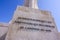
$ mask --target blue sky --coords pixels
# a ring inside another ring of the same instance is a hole
[[[15,10],[17,6],[18,5],[22,6],[24,2],[24,0],[0,0],[0,22],[4,22],[8,23],[12,18]],[[55,22],[57,26],[59,31],[60,31],[60,26],[59,28],[60,24],[60,0],[38,0],[38,5],[40,9],[44,10],[48,10],[52,12],[51,14],[52,14],[55,20]]]

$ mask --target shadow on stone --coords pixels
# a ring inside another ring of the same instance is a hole
[[[7,33],[4,34],[4,35],[0,37],[0,40],[5,40],[6,35]]]

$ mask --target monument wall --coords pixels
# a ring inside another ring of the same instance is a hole
[[[58,40],[58,33],[57,28],[55,24],[54,20],[51,14],[50,13],[52,12],[42,10],[34,9],[31,8],[18,6],[15,12],[14,11],[14,15],[10,25],[9,24],[9,29],[8,33],[6,37],[6,40]]]
[[[59,31],[58,36],[59,40],[60,40],[60,33]]]
[[[52,17],[51,12],[45,10],[39,10],[37,3],[38,0],[24,0],[25,1],[24,6],[18,6],[17,9],[15,10],[14,15],[11,21],[9,22],[9,25],[7,26],[6,25],[0,25],[1,27],[0,27],[1,29],[0,29],[0,36],[2,36],[0,40],[4,40],[5,39],[5,40],[58,40],[58,39],[60,36],[58,34],[57,28],[53,17]],[[7,33],[7,29],[8,29],[8,33]],[[7,37],[5,33],[7,33]],[[3,35],[3,33],[5,34]],[[6,38],[4,36],[6,36]],[[10,27],[8,28],[8,27]],[[2,35],[3,35],[3,36]],[[59,36],[59,37],[58,36]],[[3,37],[3,38],[2,38]]]
[[[7,34],[8,29],[8,25],[10,24],[4,23],[0,23],[0,37],[4,35],[6,32]]]

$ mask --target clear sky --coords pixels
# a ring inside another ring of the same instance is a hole
[[[18,5],[22,6],[24,2],[24,0],[0,0],[0,22],[4,22],[8,23],[12,18],[15,10],[17,6]],[[60,0],[38,0],[38,5],[40,9],[44,10],[48,10],[52,12],[51,14],[52,14],[55,20],[55,22],[57,26],[59,31],[60,31],[60,26],[59,28],[60,24]]]

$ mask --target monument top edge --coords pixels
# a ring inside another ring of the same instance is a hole
[[[28,12],[32,13],[30,12],[38,13],[51,16],[52,18],[51,12],[46,10],[35,9],[30,7],[31,8],[24,6],[20,6],[18,5],[15,11],[15,13],[20,11],[23,12]]]
[[[6,23],[0,23],[0,26],[8,26],[10,24]]]
[[[29,9],[38,10],[44,12],[42,11],[47,12],[51,13],[52,12],[47,10],[35,9],[30,7],[20,6],[18,4],[17,9],[23,8],[21,9],[25,8]]]

